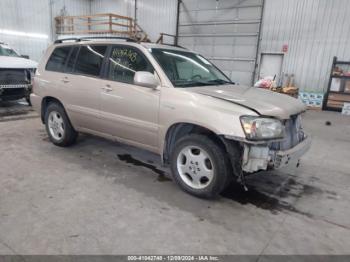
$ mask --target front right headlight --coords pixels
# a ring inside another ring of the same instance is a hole
[[[273,118],[262,117],[252,116],[241,116],[240,120],[247,139],[252,140],[257,140],[274,139],[283,138],[284,134],[284,126],[280,120]]]

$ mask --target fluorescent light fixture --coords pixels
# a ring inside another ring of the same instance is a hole
[[[48,39],[48,35],[36,33],[29,33],[18,31],[2,29],[0,29],[0,34],[10,35],[17,36],[30,37],[35,38]]]

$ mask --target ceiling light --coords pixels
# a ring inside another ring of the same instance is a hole
[[[36,33],[29,33],[17,31],[12,30],[0,29],[0,34],[10,35],[17,36],[30,37],[35,38],[48,39],[48,35]]]

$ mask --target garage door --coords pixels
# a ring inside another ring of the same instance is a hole
[[[180,3],[178,28],[178,44],[185,47],[198,52],[208,58],[230,77],[235,82],[241,84],[248,85],[252,85],[255,66],[256,55],[258,46],[259,32],[262,14],[263,4],[263,0],[182,0]]]

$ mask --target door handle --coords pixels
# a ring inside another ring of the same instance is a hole
[[[113,91],[113,90],[110,85],[106,85],[105,87],[102,87],[102,91],[103,90],[107,92]]]

